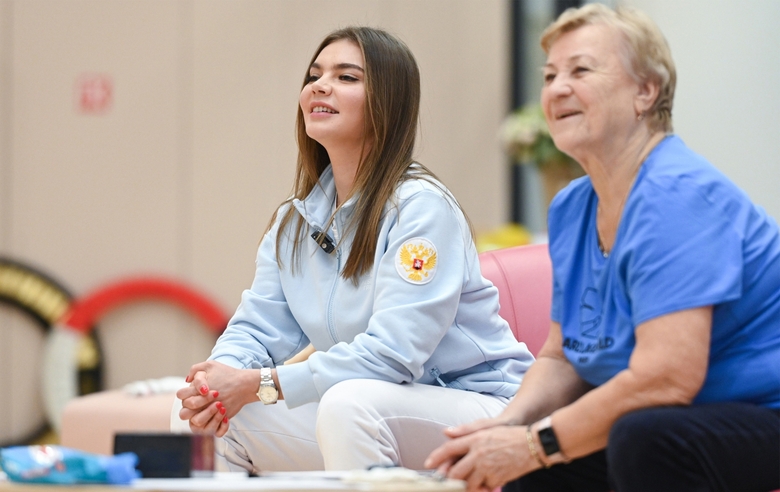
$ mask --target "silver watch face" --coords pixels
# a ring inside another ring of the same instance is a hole
[[[277,389],[271,386],[262,386],[258,393],[259,399],[265,404],[275,403],[278,398],[278,393]]]

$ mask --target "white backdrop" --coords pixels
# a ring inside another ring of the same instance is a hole
[[[678,72],[678,80],[673,115],[675,130],[691,148],[706,157],[740,186],[776,220],[780,220],[780,100],[778,94],[780,80],[780,0],[629,0],[631,4],[644,11],[656,21],[669,42]]]

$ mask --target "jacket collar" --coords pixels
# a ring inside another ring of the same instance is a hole
[[[292,200],[293,205],[307,222],[314,228],[321,230],[330,218],[332,212],[336,194],[335,183],[331,165],[329,165],[320,175],[318,183],[304,200],[296,199]],[[357,195],[353,195],[349,200],[341,206],[341,211],[345,212],[353,208],[357,199]]]

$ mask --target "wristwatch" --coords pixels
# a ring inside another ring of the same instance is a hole
[[[570,461],[561,450],[555,433],[551,424],[551,417],[548,416],[537,423],[537,432],[543,451],[546,456],[547,460],[554,464],[571,462]]]
[[[278,399],[278,391],[272,377],[271,369],[266,367],[260,369],[260,373],[261,379],[259,388],[257,392],[257,396],[264,405],[275,404]]]

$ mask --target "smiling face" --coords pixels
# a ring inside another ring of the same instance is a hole
[[[342,39],[327,45],[319,54],[310,68],[307,82],[301,92],[299,101],[303,116],[307,135],[331,151],[335,146],[355,146],[362,147],[365,133],[365,102],[366,98],[364,62],[360,48],[352,42]]]
[[[600,156],[608,148],[624,144],[643,122],[637,120],[638,108],[643,105],[642,88],[627,71],[625,59],[621,52],[623,40],[616,30],[602,24],[584,25],[560,36],[550,47],[547,63],[544,68],[544,84],[541,97],[543,110],[556,146],[582,163],[590,155]]]

